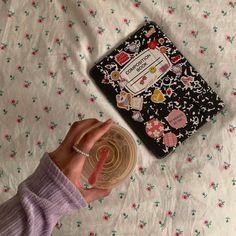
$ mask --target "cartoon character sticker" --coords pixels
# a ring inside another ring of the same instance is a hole
[[[138,122],[143,122],[144,120],[140,111],[133,111],[132,119]]]
[[[116,96],[117,107],[121,108],[122,109],[131,110],[129,109],[140,110],[138,111],[142,110],[143,106],[143,97],[133,97],[131,94],[124,91],[121,91],[119,95],[118,93]]]

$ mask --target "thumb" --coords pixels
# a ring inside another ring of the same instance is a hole
[[[110,189],[104,189],[93,188],[89,189],[85,189],[82,191],[84,196],[84,197],[88,203],[89,203],[96,200],[103,198],[107,196],[111,193],[112,190]]]

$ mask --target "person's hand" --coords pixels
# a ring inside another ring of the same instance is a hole
[[[74,122],[67,134],[61,145],[54,151],[48,154],[54,162],[70,181],[78,188],[85,199],[88,203],[106,196],[110,194],[111,190],[103,190],[95,188],[88,189],[84,189],[80,181],[80,177],[86,157],[79,153],[78,153],[72,148],[76,141],[80,139],[81,135],[85,132],[92,126],[101,121],[94,119],[88,119],[86,120]],[[113,120],[109,119],[100,126],[93,129],[84,135],[77,146],[80,150],[86,153],[89,153],[94,144],[109,130],[112,125],[112,121]]]

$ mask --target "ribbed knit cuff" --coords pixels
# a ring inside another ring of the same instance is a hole
[[[23,198],[25,198],[28,192],[27,198],[31,198],[30,200],[36,203],[40,204],[39,208],[44,208],[48,210],[48,214],[53,215],[61,216],[63,215],[87,206],[87,203],[83,197],[80,192],[72,182],[65,176],[51,159],[48,153],[44,153],[39,165],[33,174],[20,184],[19,191],[19,195]]]

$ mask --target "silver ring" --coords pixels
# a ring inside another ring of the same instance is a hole
[[[79,154],[86,156],[84,157],[89,157],[89,154],[87,153],[85,153],[79,149],[74,145],[73,148],[77,153],[81,153]]]

